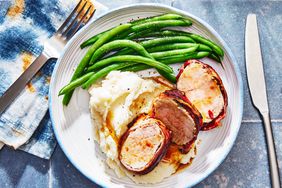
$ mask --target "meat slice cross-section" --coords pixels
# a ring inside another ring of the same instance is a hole
[[[162,122],[147,115],[141,115],[132,123],[133,125],[128,130],[121,138],[119,159],[120,159],[122,165],[127,169],[138,174],[144,174],[148,173],[152,171],[166,153],[167,148],[170,142],[170,132],[165,126]]]
[[[158,97],[154,100],[152,111],[152,116],[157,119],[163,122],[166,126],[172,133],[172,142],[173,142],[180,146],[182,153],[187,153],[192,145],[196,139],[199,131],[199,128],[202,124],[202,119],[200,114],[197,110],[186,98],[183,92],[176,90],[168,90],[164,92]]]
[[[227,94],[220,77],[212,67],[197,60],[188,60],[183,66],[178,74],[177,89],[183,91],[188,99],[198,110],[201,114],[203,118],[203,126],[200,128],[203,130],[208,130],[218,126],[221,120],[225,117],[227,104]]]

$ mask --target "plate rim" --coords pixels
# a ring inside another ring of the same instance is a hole
[[[56,128],[54,119],[52,114],[53,114],[51,106],[52,106],[52,102],[51,89],[55,83],[53,82],[54,78],[57,73],[57,70],[63,56],[70,45],[82,32],[88,28],[88,26],[97,20],[113,12],[128,8],[138,7],[140,6],[149,7],[164,8],[184,15],[192,18],[196,20],[201,24],[205,26],[209,31],[213,35],[220,41],[229,55],[235,72],[236,77],[238,81],[240,102],[239,107],[239,112],[238,123],[239,125],[230,139],[231,144],[227,146],[225,155],[222,155],[218,161],[213,165],[213,167],[208,169],[202,177],[200,177],[198,181],[196,181],[189,185],[191,187],[198,184],[205,179],[223,163],[227,156],[230,152],[234,145],[240,129],[242,120],[244,99],[243,94],[243,85],[242,76],[239,67],[238,63],[230,48],[218,33],[206,22],[200,18],[188,12],[171,6],[158,3],[136,3],[128,5],[122,6],[112,9],[110,9],[95,18],[76,33],[64,48],[64,49],[61,55],[58,59],[53,71],[49,88],[48,95],[49,99],[48,104],[50,117],[52,125],[53,130],[57,141],[67,158],[78,171],[94,183],[99,184],[97,185],[104,187],[108,187],[102,181],[83,172],[80,168],[75,162],[64,147],[64,146],[59,138],[59,134]]]

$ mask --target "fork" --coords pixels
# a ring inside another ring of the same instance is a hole
[[[0,116],[5,110],[13,101],[20,93],[25,87],[26,85],[32,78],[49,59],[55,59],[59,57],[64,47],[69,39],[83,26],[89,21],[95,12],[95,8],[93,4],[88,0],[80,0],[74,9],[65,21],[53,36],[44,42],[44,49],[42,52],[26,70],[20,76],[8,89],[2,96],[0,99]]]

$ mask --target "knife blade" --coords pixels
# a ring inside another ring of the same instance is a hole
[[[250,14],[247,18],[246,35],[245,42],[246,64],[248,81],[252,99],[255,106],[262,112],[269,111],[267,100],[264,72],[260,44],[259,39],[259,35],[257,25],[256,15],[252,14]]]
[[[19,77],[7,90],[0,98],[0,116],[6,109],[14,100],[24,89],[26,86],[26,85],[31,79],[43,66],[47,61],[49,58],[49,56],[48,56],[43,53],[41,55],[37,57],[34,61]]]
[[[248,82],[252,100],[254,105],[262,115],[265,129],[267,145],[270,165],[270,173],[271,177],[272,187],[276,188],[280,188],[280,182],[279,173],[276,154],[275,149],[271,124],[267,97],[265,79],[264,74],[263,63],[260,44],[257,21],[255,14],[248,14],[246,23],[245,42],[245,50],[246,66]]]

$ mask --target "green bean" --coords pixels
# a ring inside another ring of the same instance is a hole
[[[141,29],[141,31],[134,31],[131,29],[128,30],[121,34],[114,37],[114,40],[121,39],[134,39],[142,37],[142,38],[144,37],[163,36],[161,37],[168,36],[188,36],[188,34],[186,33],[177,33],[173,31],[168,30],[162,31],[155,31],[159,29],[159,27],[151,27],[149,28]],[[80,46],[82,48],[83,48],[92,44],[96,41],[97,41],[100,36],[106,32],[109,32],[107,31],[106,31],[94,36],[83,42]],[[180,23],[185,23],[182,21],[180,21]],[[164,26],[160,26],[161,29]],[[169,21],[174,21],[172,20],[171,20]],[[192,37],[191,40],[193,40]],[[195,42],[194,40],[193,42]]]
[[[175,30],[167,30],[157,31],[159,30],[152,28],[148,28],[150,29],[143,30],[136,32],[132,33],[130,36],[126,37],[126,39],[135,39],[139,38],[154,37],[159,37],[176,36],[189,36],[189,33],[185,32],[179,32]],[[195,42],[194,40],[193,42]]]
[[[83,72],[85,68],[88,64],[90,60],[93,53],[101,46],[112,38],[119,33],[120,33],[126,30],[130,27],[131,27],[131,24],[125,24],[118,26],[105,34],[102,35],[90,48],[87,52],[86,54],[81,61],[74,73],[73,78],[75,79],[80,76],[82,72]]]
[[[220,63],[221,63],[221,59],[217,54],[211,53],[208,57]]]
[[[131,28],[128,29],[128,30],[124,32],[119,35],[116,36],[113,40],[127,39],[127,38],[132,32]]]
[[[173,56],[180,55],[190,54],[194,52],[198,49],[199,45],[185,49],[174,50],[170,51],[160,52],[151,53],[151,54],[155,59],[159,59],[161,58]]]
[[[153,21],[168,20],[175,20],[184,18],[180,15],[176,14],[163,14],[163,15],[147,18],[145,18],[140,20],[132,21],[131,24],[134,25],[140,24]],[[92,44],[98,40],[98,39],[101,35],[102,34],[109,31],[110,29],[106,31],[105,31],[90,38],[83,42],[80,46],[82,48],[83,48]],[[124,38],[120,36],[116,38],[119,39]],[[127,37],[127,35],[122,35],[125,37]]]
[[[147,52],[144,47],[143,47],[139,44],[135,42],[133,42],[129,40],[121,40],[112,42],[112,43],[116,42],[115,43],[116,48],[122,47],[126,47],[126,46],[130,47],[136,51],[137,52],[144,57],[147,57],[153,60],[155,60],[154,57]],[[176,80],[176,76],[175,78],[174,74],[168,73],[159,69],[156,70],[164,77],[168,80],[172,82],[175,82]],[[112,48],[110,47],[114,45],[108,44],[104,45],[106,46],[105,49],[110,49]]]
[[[163,63],[168,65],[170,64],[179,63],[185,61],[189,59],[199,59],[208,56],[209,52],[197,52],[189,55],[173,56],[175,57],[160,59],[159,61]],[[122,69],[122,71],[129,71],[136,72],[144,70],[151,68],[152,68],[151,66],[143,64],[138,64]]]
[[[144,47],[137,43],[129,40],[117,40],[112,42],[111,42],[104,45],[97,50],[93,55],[90,62],[93,63],[103,55],[109,51],[115,49],[122,47],[128,47],[134,50],[140,54],[141,56],[149,58],[153,60],[155,60],[154,57],[147,52]],[[159,69],[157,69],[159,73],[170,81],[173,82],[176,80],[174,75],[166,72]],[[188,54],[188,51],[187,52]],[[157,54],[156,55],[157,57]]]
[[[159,74],[163,76],[165,78],[172,83],[176,83],[177,80],[174,74],[172,73],[168,73],[164,71],[160,70],[158,70]]]
[[[187,20],[165,20],[161,21],[156,21],[148,22],[141,24],[137,25],[133,25],[130,29],[120,36],[116,38],[119,39],[127,38],[129,35],[129,34],[133,32],[133,34],[135,33],[142,32],[145,30],[149,31],[153,31],[161,28],[175,26],[189,26],[193,23],[191,21]],[[164,36],[165,36],[166,32],[163,32]],[[192,37],[191,39],[190,38],[191,42],[193,41]],[[170,36],[172,35],[168,35],[166,36]],[[174,36],[176,36],[175,34]]]
[[[127,39],[131,39],[129,40],[140,38],[148,37],[155,36],[152,34],[153,35],[149,35],[152,33],[156,33],[153,31],[156,31],[152,28],[150,29],[144,30],[137,32],[135,32],[125,38]]]
[[[150,29],[149,30],[145,30],[138,32],[134,33],[127,38],[132,39],[141,38],[152,37],[159,37],[176,36],[189,36],[189,34],[185,32],[179,32],[175,30],[165,30],[161,31]],[[194,40],[193,42],[195,42]]]
[[[81,50],[82,49],[95,43],[99,38],[100,37],[105,33],[109,31],[110,30],[107,30],[103,32],[93,36],[93,37],[90,38],[83,42],[80,46]],[[121,39],[126,37],[131,33],[130,29],[129,31],[127,31],[124,33],[120,34],[113,38],[114,40],[119,39]]]
[[[189,37],[193,39],[193,42],[198,42],[204,45],[206,46],[204,47],[208,47],[210,48],[208,49],[202,49],[200,50],[206,51],[210,51],[209,49],[211,49],[217,53],[220,57],[223,57],[224,55],[224,53],[222,49],[216,44],[214,42],[199,35],[183,31],[175,30],[163,30],[165,31],[160,31],[150,32],[152,33],[148,32],[148,33],[143,35],[143,37],[158,36],[185,36]],[[137,37],[139,36],[134,36],[134,33],[132,37],[131,35],[131,38]]]
[[[141,55],[145,57],[152,58],[153,58],[145,49],[144,47],[137,43],[133,41],[129,40],[116,40],[105,44],[102,46],[97,50],[95,52],[92,57],[90,61],[90,64],[92,64],[101,57],[107,53],[115,49],[121,48],[123,47],[127,47],[132,49]]]
[[[128,67],[121,69],[123,71],[137,72],[140,71],[152,68],[151,66],[144,64],[136,64],[136,65]]]
[[[180,30],[164,30],[161,32],[165,35],[176,36],[188,36],[192,33],[184,31]]]
[[[90,72],[82,76],[71,82],[62,88],[59,93],[59,96],[69,92],[73,90],[79,86],[80,86],[88,80],[91,76],[95,74],[94,72]]]
[[[176,36],[172,37],[158,38],[141,42],[140,43],[143,47],[147,49],[148,48],[163,44],[174,43],[178,42],[181,43],[193,42],[193,39],[189,38],[191,37],[183,36]],[[113,55],[122,55],[129,54],[133,52],[131,49],[125,49],[120,51]]]
[[[189,20],[164,20],[162,21],[155,21],[143,23],[144,24],[133,25],[131,28],[133,32],[136,32],[148,29],[152,29],[152,28],[156,29],[160,29],[166,27],[184,26],[188,26],[192,25],[192,22]]]
[[[199,35],[183,31],[175,30],[167,30],[163,31],[162,35],[169,36],[176,36],[174,35],[183,36],[188,36],[190,37],[197,42],[204,44],[208,46],[216,52],[216,54],[222,57],[224,56],[224,52],[219,45],[218,45],[212,41],[203,37]]]
[[[95,52],[92,57],[90,62],[94,62],[100,57],[106,53],[114,49],[122,47],[130,47],[140,53],[140,55],[153,59],[154,59],[142,46],[135,42],[128,40],[117,40],[105,44],[102,46],[97,50]],[[63,88],[61,90],[59,93],[59,95],[65,94],[66,93],[73,89],[74,89],[79,86],[84,82],[90,78],[94,73],[92,72],[90,72],[85,75],[73,81]]]
[[[62,104],[67,106],[73,94],[74,90],[73,90],[69,92],[64,95],[62,102]]]
[[[224,55],[224,51],[216,44],[210,40],[207,39],[199,35],[193,34],[191,34],[190,37],[194,39],[194,40],[203,44],[207,45],[215,51],[215,53],[221,57],[225,56]]]
[[[170,58],[167,58],[159,60],[159,61],[168,65],[171,64],[183,62],[189,59],[200,59],[209,55],[210,52],[198,52],[188,55],[175,56]],[[123,71],[127,71],[136,72],[148,69],[153,67],[147,65],[141,64],[138,64],[131,66],[121,69]],[[174,78],[168,79],[167,77],[169,76],[165,75],[166,78],[172,82],[175,83],[173,80],[174,80]],[[173,77],[175,77],[174,74]],[[175,80],[176,82],[176,79]]]
[[[152,21],[168,20],[175,20],[184,18],[180,15],[176,14],[165,14],[161,15],[147,18],[140,19],[132,21],[130,23],[135,25],[137,24],[141,24]]]
[[[164,31],[159,31],[152,33],[152,31],[166,27],[179,26],[189,26],[193,23],[189,20],[160,20],[162,21],[158,21],[146,22],[142,24],[137,25],[133,25],[131,29],[130,29],[124,33],[116,37],[115,39],[124,39],[122,38],[131,39],[141,37],[144,31],[144,36],[142,37],[150,36],[180,36],[178,35],[184,36],[188,36],[188,34],[184,32],[180,33],[168,30]],[[81,44],[81,48],[83,48],[94,43],[101,35],[99,34],[92,37]],[[148,30],[147,34],[145,34],[144,30]],[[130,32],[131,33],[133,32],[132,36],[129,36]],[[106,32],[100,33],[103,34],[109,31],[104,31]],[[138,32],[142,32],[140,33],[138,35]],[[151,35],[150,33],[149,31],[151,31]]]
[[[105,76],[110,72],[114,70],[119,70],[126,67],[131,66],[136,64],[131,62],[125,62],[127,63],[113,64],[108,66],[100,70],[90,77],[82,86],[83,89],[87,89],[96,81],[101,78]]]
[[[176,63],[183,62],[189,59],[200,59],[204,57],[207,57],[210,53],[211,52],[206,52],[202,51],[200,52],[196,52],[192,54],[185,55],[181,55],[159,59],[157,60],[163,63],[168,65],[171,64]]]
[[[115,36],[120,33],[126,30],[131,27],[131,24],[124,24],[116,27],[108,32],[104,33],[88,50],[86,53],[86,54],[82,59],[76,69],[71,79],[71,82],[79,77],[80,77],[84,70],[87,65],[88,65],[92,55],[98,48]],[[68,93],[66,93],[63,100],[63,103],[67,105],[70,99],[72,94],[71,94],[72,92]]]
[[[114,62],[122,62],[126,61],[140,63],[147,64],[158,69],[171,73],[173,72],[172,68],[159,62],[145,57],[133,55],[124,55],[120,56],[116,56],[107,58],[95,63],[95,64],[89,67],[87,71],[91,71],[96,70],[102,67],[104,67],[113,63]]]
[[[192,54],[187,55],[183,55],[173,56],[168,58],[164,58],[157,61],[159,61],[163,63],[168,65],[171,64],[183,62],[189,59],[200,59],[209,55],[211,53],[209,52],[202,51],[200,52],[196,52]],[[141,64],[138,64],[122,69],[122,71],[129,71],[136,72],[144,70],[151,68],[150,66]],[[173,77],[171,79],[167,77],[169,76],[167,75],[163,76],[172,82],[175,83],[173,80],[174,80],[174,74]],[[175,80],[176,82],[176,79]]]
[[[80,47],[82,49],[95,43],[99,38],[100,37],[106,32],[108,31],[104,31],[104,32],[98,34],[88,39],[81,44]]]
[[[190,37],[184,36],[173,36],[175,37],[170,37],[158,38],[150,40],[144,41],[140,43],[144,48],[147,48],[163,44],[179,42],[181,43],[184,42],[182,43],[189,42],[193,42]]]
[[[154,52],[159,52],[171,50],[183,49],[193,47],[199,45],[198,49],[196,50],[203,51],[212,51],[212,49],[211,48],[207,46],[202,44],[190,43],[175,43],[171,44],[167,44],[159,46],[152,47],[147,49],[146,50],[151,53]]]
[[[131,66],[121,69],[121,71],[137,72],[140,71],[152,68],[151,66],[144,64],[137,64],[132,66]],[[169,81],[173,83],[176,83],[176,78],[174,74],[173,73],[169,73],[159,70],[158,71],[160,75],[161,75]]]

